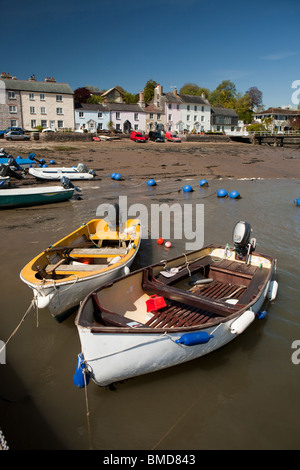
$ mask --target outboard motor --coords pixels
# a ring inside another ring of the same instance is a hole
[[[246,256],[246,263],[251,252],[255,249],[256,242],[255,238],[250,240],[250,236],[252,231],[250,224],[245,221],[239,221],[235,226],[233,230],[233,238],[234,248],[236,252],[238,257],[241,259]]]

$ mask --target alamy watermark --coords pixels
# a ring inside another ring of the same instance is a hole
[[[300,99],[300,80],[294,80],[292,83],[291,87],[294,89],[296,89],[292,94],[292,103],[296,105],[299,105]]]
[[[174,239],[187,240],[185,244],[185,249],[188,250],[202,249],[204,242],[204,204],[185,204],[181,205],[177,203],[170,205],[166,203],[150,205],[150,210],[144,204],[138,203],[134,203],[128,207],[127,196],[120,196],[117,209],[114,204],[102,204],[97,207],[96,216],[103,219],[108,220],[112,223],[116,223],[119,211],[119,226],[124,228],[127,219],[132,218],[136,218],[140,220],[141,226],[141,237],[144,239],[157,239],[161,237],[164,239]]]
[[[297,365],[300,364],[300,340],[294,340],[291,347],[296,350],[292,353],[291,359],[293,364]]]

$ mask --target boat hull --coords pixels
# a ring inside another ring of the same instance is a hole
[[[16,190],[12,189],[8,189],[0,190],[0,208],[9,208],[26,206],[41,205],[45,204],[61,202],[69,200],[74,194],[74,189],[64,189],[61,187],[55,187],[51,188],[46,188],[42,189],[36,188],[24,188]]]
[[[92,174],[87,172],[85,173],[81,173],[76,170],[76,168],[30,168],[29,173],[36,178],[40,180],[56,181],[60,181],[62,177],[66,177],[70,180],[92,180],[95,176]]]
[[[81,279],[77,279],[74,275],[74,280],[61,285],[57,285],[49,288],[40,288],[36,289],[33,285],[29,285],[33,290],[34,300],[37,308],[42,310],[44,309],[48,310],[53,317],[58,321],[62,321],[79,306],[80,302],[93,290],[103,285],[117,277],[121,276],[127,273],[134,259],[134,255],[128,263],[116,268],[114,268],[108,272],[97,275],[94,275],[89,278]]]
[[[210,353],[224,346],[245,331],[255,319],[257,314],[270,294],[270,288],[276,267],[275,263],[265,260],[270,267],[266,280],[261,286],[256,294],[248,304],[235,309],[235,304],[232,304],[232,311],[225,316],[196,326],[183,327],[175,326],[163,327],[159,326],[153,327],[146,321],[145,296],[147,290],[144,283],[144,273],[148,267],[131,274],[125,279],[116,279],[112,285],[105,286],[93,292],[82,302],[75,321],[78,331],[81,344],[81,351],[86,368],[92,380],[99,386],[106,386],[115,382],[161,370],[187,362]],[[129,319],[125,328],[91,324],[91,319],[95,318],[95,296],[97,296],[102,312],[115,312],[122,298],[124,303],[117,313]],[[218,254],[221,260],[225,249],[212,251],[211,258]],[[257,266],[263,261],[263,257],[257,257]],[[174,312],[167,315],[171,316],[179,314]]]

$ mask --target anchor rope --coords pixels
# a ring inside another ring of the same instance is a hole
[[[86,407],[86,411],[87,421],[88,431],[89,447],[92,451],[91,436],[90,416],[90,415],[88,399],[87,386],[88,385],[87,382],[86,378],[87,368],[85,364],[85,367],[82,369],[84,378],[85,399]]]

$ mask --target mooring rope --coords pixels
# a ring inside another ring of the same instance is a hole
[[[91,437],[90,417],[89,404],[88,404],[87,383],[86,377],[87,369],[86,365],[85,364],[83,370],[82,368],[84,379],[85,398],[86,406],[86,412],[87,420],[88,432],[89,446],[90,450],[92,450]]]
[[[27,310],[23,316],[21,320],[18,325],[12,333],[8,339],[4,344],[0,350],[0,355],[2,351],[5,347],[6,347],[9,342],[16,333],[20,327],[22,323],[25,319],[31,309],[34,305],[34,299],[33,299],[30,304]]]

